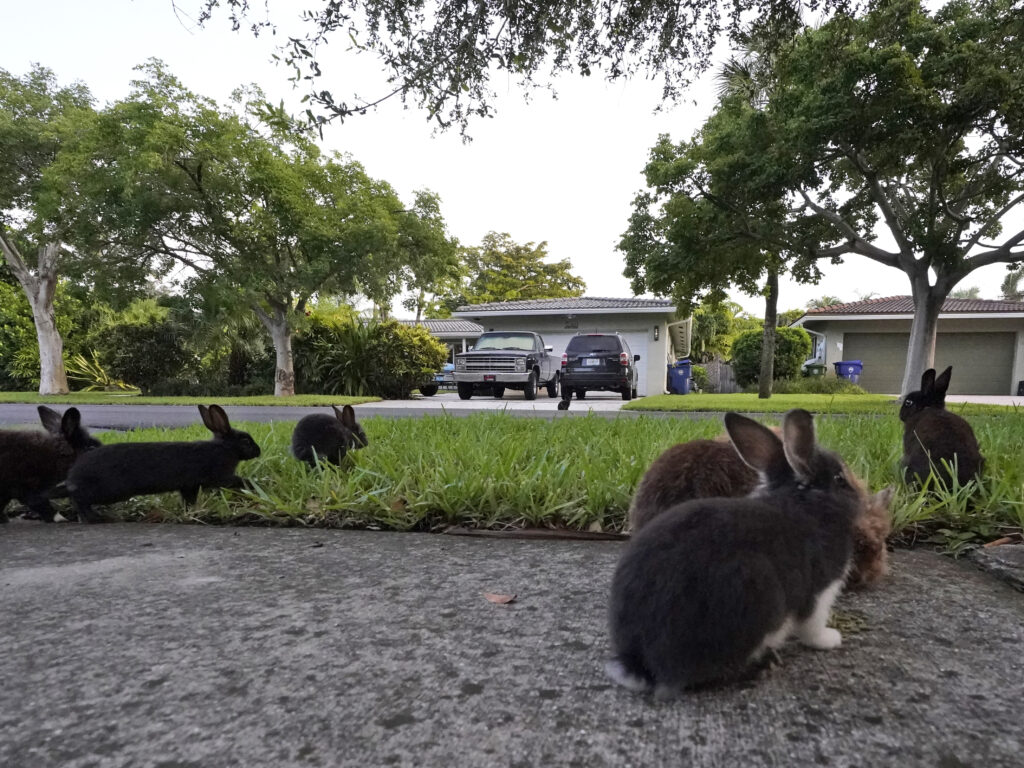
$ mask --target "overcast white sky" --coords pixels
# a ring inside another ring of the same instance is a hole
[[[463,144],[456,131],[436,136],[422,113],[393,104],[325,130],[324,147],[351,153],[374,176],[388,181],[408,201],[416,189],[427,187],[439,193],[450,231],[465,244],[477,244],[488,230],[509,232],[517,242],[546,241],[551,258],[568,258],[587,285],[587,295],[625,297],[632,293],[622,273],[624,259],[614,248],[626,226],[633,196],[644,184],[642,172],[649,150],[661,132],[679,140],[689,137],[713,108],[714,88],[708,77],[691,90],[686,102],[654,115],[660,96],[660,83],[637,80],[607,85],[599,78],[567,77],[556,83],[559,100],[537,90],[527,104],[520,89],[511,81],[499,96],[496,118],[470,124],[471,143]],[[170,0],[54,0],[32,3],[4,0],[0,5],[0,26],[4,31],[0,67],[20,76],[35,61],[54,70],[61,82],[81,79],[102,104],[126,95],[134,66],[151,57],[161,58],[190,89],[224,102],[238,85],[256,81],[271,97],[296,105],[302,93],[292,90],[287,71],[270,62],[276,39],[232,32],[225,15],[201,29],[176,16]],[[826,278],[815,287],[783,282],[779,309],[803,308],[810,299],[828,294],[849,301],[870,293],[882,296],[910,294],[905,275],[860,257],[850,257],[844,265],[826,267]],[[340,58],[329,69],[338,80],[323,83],[337,95],[349,92],[351,82],[363,96],[378,95],[379,66],[372,56],[342,55],[340,38],[330,52]],[[974,273],[960,287],[979,285],[983,298],[998,298],[1005,267],[995,266]],[[298,7],[287,1],[277,3],[273,18],[287,29]],[[734,298],[753,314],[763,314],[763,300],[736,293]],[[197,8],[200,0],[178,0],[183,9]]]

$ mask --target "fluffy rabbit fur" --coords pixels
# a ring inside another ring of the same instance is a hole
[[[294,457],[311,465],[316,466],[317,460],[340,464],[348,451],[362,448],[368,444],[368,439],[363,429],[356,421],[354,409],[347,404],[341,411],[333,405],[334,416],[323,414],[312,414],[304,417],[297,423],[293,432],[291,446]]]
[[[634,534],[666,510],[689,500],[718,497],[737,498],[753,493],[759,482],[758,473],[744,462],[727,437],[710,440],[697,440],[672,446],[659,456],[644,475],[636,490],[629,512],[630,527]],[[888,551],[885,543],[891,531],[890,508],[894,490],[888,487],[874,494],[864,496],[864,505],[857,516],[854,528],[854,556],[847,582],[847,587],[862,588],[874,585],[888,573]],[[853,478],[852,482],[861,485],[859,479]]]
[[[204,423],[213,434],[211,441],[131,443],[104,446],[86,454],[71,468],[66,484],[75,511],[82,522],[96,522],[99,518],[92,508],[94,504],[105,504],[127,500],[133,496],[178,491],[187,505],[194,503],[200,488],[241,487],[246,482],[234,473],[240,461],[259,457],[260,448],[248,433],[231,428],[227,415],[218,405],[198,406]]]
[[[741,458],[757,471],[762,481],[752,496],[740,499],[719,498],[690,501],[664,512],[638,532],[629,544],[614,574],[609,607],[609,622],[614,658],[606,668],[613,680],[633,690],[653,690],[663,699],[687,688],[742,676],[769,649],[777,648],[793,633],[807,646],[827,650],[841,645],[840,632],[826,626],[831,606],[842,586],[852,555],[854,521],[864,502],[860,487],[837,455],[816,446],[812,415],[799,409],[786,413],[782,426],[783,439],[751,419],[731,413],[726,416],[726,428]]]
[[[934,466],[936,478],[951,488],[951,474],[944,461],[951,467],[955,461],[958,481],[962,486],[980,474],[984,463],[974,432],[962,417],[945,410],[945,396],[950,382],[952,365],[937,377],[934,369],[928,369],[922,376],[921,389],[910,393],[904,397],[899,416],[904,425],[903,454],[901,463],[909,480],[923,482]]]
[[[19,500],[44,521],[53,522],[54,513],[47,493],[66,478],[68,471],[78,456],[100,445],[81,425],[81,414],[75,407],[68,408],[63,415],[45,406],[38,406],[38,413],[46,432],[0,430],[0,522],[6,522],[4,511],[11,498]]]

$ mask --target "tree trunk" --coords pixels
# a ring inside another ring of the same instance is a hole
[[[292,331],[289,324],[286,310],[280,307],[274,307],[272,316],[259,307],[255,307],[256,312],[270,335],[275,352],[275,396],[293,396],[295,392],[295,377],[292,347]]]
[[[771,398],[774,370],[774,358],[776,342],[777,307],[779,286],[777,266],[771,265],[768,270],[766,286],[764,328],[762,341],[761,362],[758,384],[758,395],[759,399]]]
[[[911,329],[904,375],[900,395],[919,389],[922,374],[926,369],[934,367],[934,358],[938,315],[949,290],[929,285],[927,275],[911,279],[915,309]]]
[[[29,301],[35,325],[40,361],[40,395],[68,395],[69,389],[63,357],[63,341],[57,328],[54,307],[60,244],[53,243],[40,247],[36,275],[32,273],[14,245],[7,237],[0,237],[0,246],[9,266],[21,285]]]

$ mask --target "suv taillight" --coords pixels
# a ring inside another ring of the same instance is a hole
[[[561,357],[561,367],[565,368],[567,365],[568,360],[567,355],[566,353],[563,353]]]
[[[619,361],[622,366],[628,366],[630,361],[629,360],[629,356],[626,352],[622,352],[619,356]]]

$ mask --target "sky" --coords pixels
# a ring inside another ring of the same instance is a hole
[[[663,132],[677,141],[689,138],[714,108],[713,78],[700,79],[678,104],[656,111],[661,101],[661,82],[638,79],[607,84],[599,77],[564,76],[554,83],[559,99],[539,90],[529,97],[513,82],[495,82],[497,115],[491,119],[470,122],[471,143],[464,142],[456,130],[438,134],[422,112],[393,100],[371,113],[325,128],[323,148],[352,154],[372,176],[388,181],[408,203],[415,190],[426,188],[438,192],[449,231],[465,245],[476,245],[488,231],[508,232],[516,242],[546,242],[551,260],[569,259],[591,296],[627,297],[632,295],[617,244],[628,223],[633,196],[644,187],[643,170],[650,148]],[[223,13],[201,29],[185,14],[197,10],[201,0],[178,0],[179,14],[170,0],[54,0],[32,3],[0,0],[0,28],[4,28],[0,67],[20,76],[35,62],[51,68],[62,83],[79,79],[88,85],[100,105],[127,95],[134,67],[151,57],[160,58],[189,89],[225,103],[236,86],[256,82],[274,101],[283,100],[297,112],[302,91],[288,82],[289,71],[270,60],[281,35],[255,38],[247,31],[233,32]],[[780,285],[780,309],[803,308],[811,300],[828,294],[850,302],[868,295],[885,296],[910,294],[905,274],[852,255],[841,265],[826,265],[824,280],[808,287],[785,280]],[[346,54],[339,39],[326,61],[333,79],[324,83],[336,96],[353,91],[368,96],[380,94],[380,66],[372,55]],[[997,265],[972,273],[959,287],[979,286],[982,298],[997,298],[1006,267]],[[275,0],[270,15],[284,31],[300,29],[294,17],[299,5]],[[763,315],[763,299],[735,292],[732,298],[753,315]]]

